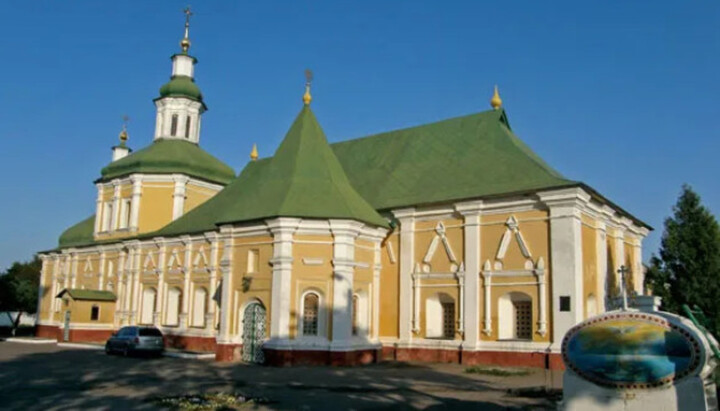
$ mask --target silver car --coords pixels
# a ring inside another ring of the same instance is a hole
[[[105,351],[107,354],[120,353],[126,356],[139,353],[155,355],[161,355],[164,351],[164,339],[160,330],[154,327],[130,326],[122,328],[108,339],[105,346]]]

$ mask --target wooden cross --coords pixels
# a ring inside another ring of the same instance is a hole
[[[622,304],[622,309],[627,310],[628,308],[627,293],[625,275],[630,273],[631,271],[630,269],[623,265],[616,271],[620,274],[621,280],[621,285],[622,299],[623,297]]]

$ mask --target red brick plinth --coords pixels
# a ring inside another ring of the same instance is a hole
[[[180,335],[164,334],[165,342],[167,347],[175,348],[194,351],[216,351],[216,339],[212,337],[184,336]]]
[[[278,366],[317,365],[348,366],[354,366],[368,364],[377,362],[381,354],[379,349],[371,349],[347,351],[338,352],[334,351],[292,350],[286,350],[264,349],[265,361],[265,365]]]
[[[63,337],[61,335],[61,331],[58,326],[41,325],[36,325],[35,332],[35,337],[47,338],[59,340]]]
[[[221,362],[228,362],[237,361],[242,358],[242,344],[216,344],[215,353],[215,360]]]

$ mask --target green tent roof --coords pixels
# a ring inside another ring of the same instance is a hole
[[[59,293],[55,298],[60,298],[66,293],[70,295],[74,300],[80,300],[103,301],[116,301],[116,297],[115,294],[109,291],[94,290],[82,289],[65,289]]]
[[[263,162],[260,168],[257,163],[251,163],[243,172],[240,177],[209,201],[179,219],[156,234],[165,235],[191,230],[196,231],[212,227],[216,224],[249,221],[282,216],[288,217],[352,219],[387,228],[387,221],[352,187],[340,163],[328,144],[324,134],[309,106],[304,106],[289,130],[272,159]]]
[[[174,139],[158,139],[149,146],[111,163],[101,170],[101,181],[107,180],[135,173],[152,173],[165,174],[180,173],[215,183],[228,184],[236,175],[232,168],[202,149],[196,144],[186,141]]]

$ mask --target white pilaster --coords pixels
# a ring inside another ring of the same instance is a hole
[[[635,291],[638,295],[644,295],[644,271],[642,263],[642,252],[641,239],[638,238],[633,246],[633,268],[632,266]]]
[[[119,254],[117,272],[117,284],[118,294],[116,302],[116,315],[115,320],[117,325],[123,325],[126,308],[126,286],[127,282],[126,267],[126,257],[127,253],[122,250]]]
[[[464,324],[462,328],[464,332],[463,339],[463,349],[472,350],[476,348],[479,337],[479,281],[481,260],[480,247],[480,215],[482,208],[482,201],[456,204],[456,210],[464,217],[464,264],[465,272],[462,290],[463,300],[462,308]]]
[[[487,337],[492,334],[491,300],[492,272],[492,268],[488,259],[485,263],[482,270],[483,279],[483,283],[484,293],[483,297],[484,303],[484,309],[483,332]]]
[[[596,221],[596,248],[597,292],[596,301],[598,305],[598,315],[608,310],[608,306],[606,303],[606,286],[608,282],[607,251],[606,224],[604,221]]]
[[[410,342],[412,338],[411,332],[412,320],[412,315],[411,311],[413,307],[412,278],[414,267],[414,231],[415,227],[414,208],[395,210],[393,213],[400,223],[400,262],[399,273],[400,279],[399,290],[400,294],[399,299],[399,338],[400,342],[406,344]]]
[[[192,253],[193,245],[189,237],[182,239],[185,246],[184,261],[182,269],[183,277],[183,292],[182,307],[180,317],[180,329],[183,330],[187,328],[190,315],[189,309],[192,296],[191,283],[190,285],[192,261]]]
[[[553,280],[551,293],[552,297],[553,326],[552,343],[554,348],[558,349],[566,332],[573,326],[583,320],[584,315],[583,304],[583,276],[581,206],[591,199],[589,195],[579,188],[570,188],[551,192],[539,193],[540,198],[548,207],[550,211],[550,254]],[[570,297],[570,311],[561,311],[560,306],[561,297]]]
[[[96,185],[98,193],[96,203],[96,209],[94,227],[94,233],[97,234],[101,229],[102,225],[102,221],[103,199],[103,186],[101,183],[97,183]]]
[[[177,175],[173,177],[174,181],[173,206],[173,210],[172,219],[175,220],[183,215],[186,192],[186,188],[189,178],[185,176],[181,175]]]
[[[75,253],[72,257],[72,262],[70,278],[70,288],[74,289],[77,285],[77,276],[79,257],[77,253]]]
[[[293,235],[301,220],[290,218],[280,218],[266,221],[273,236],[273,257],[270,261],[273,267],[270,339],[285,341],[289,338],[290,310],[290,295],[292,276],[293,248],[292,244]]]
[[[157,326],[161,324],[163,316],[164,298],[166,294],[166,289],[167,285],[165,281],[167,252],[167,246],[165,240],[161,238],[154,240],[159,249],[157,262],[158,284],[156,292],[156,308],[153,319],[153,323]]]
[[[209,285],[209,290],[208,311],[206,317],[206,331],[210,332],[215,329],[217,311],[216,308],[216,304],[212,297],[214,296],[217,290],[218,259],[219,255],[219,236],[215,233],[211,233],[205,237],[211,242],[209,268],[210,272]]]
[[[232,290],[233,252],[233,237],[229,236],[223,236],[224,246],[223,255],[220,263],[220,267],[222,274],[222,288],[220,322],[220,327],[218,339],[218,344],[226,344],[231,342],[230,333],[230,315]],[[273,307],[275,302],[273,300]]]
[[[103,250],[100,255],[100,259],[98,273],[98,290],[103,290],[104,288],[105,280],[105,274],[106,252]]]
[[[355,221],[347,220],[330,220],[330,229],[333,236],[333,290],[332,313],[332,339],[331,348],[336,349],[349,348],[352,344],[352,304],[355,258],[354,254],[356,238],[364,224]]]
[[[379,337],[380,321],[380,287],[381,263],[381,240],[379,239],[374,242],[374,258],[373,271],[372,294],[371,296],[372,300],[372,330],[371,337],[372,341],[377,341]]]
[[[114,180],[113,183],[114,193],[112,198],[113,202],[112,217],[110,221],[110,226],[109,231],[113,231],[117,229],[119,224],[120,216],[120,211],[121,189],[121,185],[119,180]]]
[[[138,231],[141,199],[142,189],[142,177],[138,175],[134,175],[131,179],[132,183],[131,213],[130,216],[130,227],[129,227],[131,231]]]

